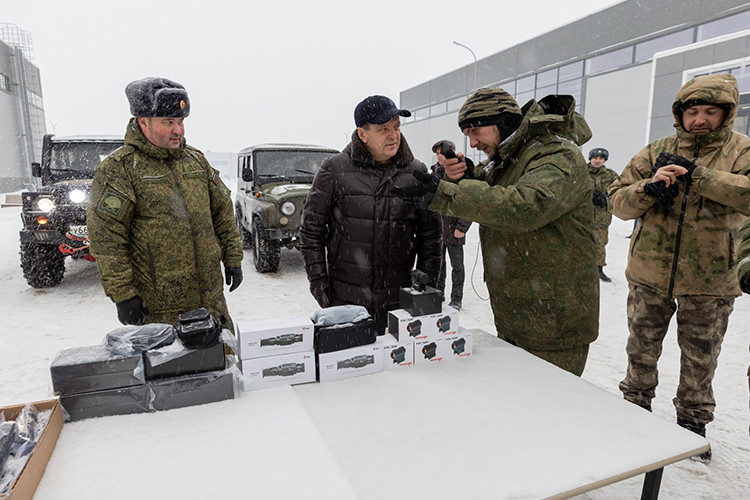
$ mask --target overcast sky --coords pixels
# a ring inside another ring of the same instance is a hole
[[[451,43],[455,40],[470,47],[479,59],[616,4],[619,0],[578,0],[569,3],[556,0],[493,1],[397,0],[364,1],[308,0],[206,0],[109,2],[105,0],[3,0],[0,22],[15,24],[32,35],[35,64],[40,68],[48,131],[61,135],[90,134],[123,135],[130,110],[123,89],[129,81],[149,76],[166,77],[185,85],[191,100],[191,114],[185,123],[188,143],[205,151],[234,151],[262,142],[303,142],[343,148],[354,128],[353,109],[366,95],[385,94],[398,104],[399,92],[474,62],[469,51]]]

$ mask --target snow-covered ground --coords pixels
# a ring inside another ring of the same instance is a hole
[[[68,261],[65,280],[54,289],[32,289],[23,279],[18,261],[18,232],[21,226],[20,208],[2,208],[0,214],[0,252],[7,257],[0,262],[0,281],[3,293],[0,297],[0,406],[49,398],[52,394],[48,366],[61,348],[100,343],[107,332],[119,326],[114,307],[100,287],[95,265],[84,261]],[[750,338],[750,297],[744,296],[737,300],[724,343],[714,384],[717,405],[715,422],[708,426],[708,438],[713,448],[713,460],[707,465],[688,460],[666,467],[662,481],[661,499],[731,499],[750,498],[750,413],[748,409],[748,348]],[[624,271],[632,222],[614,218],[610,231],[607,272],[613,279],[613,283],[601,283],[600,337],[591,347],[588,365],[583,378],[615,394],[626,369],[625,343],[627,338],[626,307],[627,286]],[[310,314],[318,308],[309,293],[299,252],[285,250],[282,255],[281,270],[276,274],[262,275],[255,272],[250,253],[246,250],[243,265],[245,280],[237,291],[226,295],[233,319],[270,318],[302,313]],[[482,277],[481,261],[477,259],[477,225],[472,225],[466,248],[467,283],[460,321],[463,326],[494,332],[494,324]],[[671,421],[675,418],[671,400],[676,390],[679,362],[679,352],[673,326],[666,339],[660,366],[660,382],[653,408],[655,414]],[[581,496],[588,499],[638,498],[643,482],[642,475]],[[479,416],[466,415],[469,420],[483,421]],[[116,450],[112,453],[122,456],[125,451]],[[539,450],[548,454],[555,450]]]

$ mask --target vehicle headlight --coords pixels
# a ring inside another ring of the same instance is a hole
[[[282,213],[288,216],[293,214],[295,211],[295,205],[291,202],[285,202],[281,205],[280,209]]]
[[[54,201],[50,198],[43,197],[38,199],[37,204],[38,209],[45,212],[50,212],[54,210],[55,206]]]
[[[70,201],[77,204],[82,202],[86,200],[87,196],[86,192],[82,190],[78,189],[74,189],[69,192],[69,197]]]

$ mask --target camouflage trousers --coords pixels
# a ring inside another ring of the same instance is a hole
[[[715,405],[712,384],[722,343],[734,302],[734,298],[703,297],[695,296],[672,299],[643,287],[631,285],[627,303],[628,326],[630,332],[627,344],[628,365],[625,379],[618,385],[626,400],[642,406],[649,405],[654,397],[658,381],[657,363],[662,352],[662,345],[672,317],[677,312],[677,341],[681,352],[679,381],[676,396],[673,400],[677,416],[686,420],[705,424],[712,421]]]
[[[606,246],[608,242],[608,230],[609,226],[602,227],[596,227],[595,230],[596,249],[597,255],[597,266],[601,267],[606,266]]]

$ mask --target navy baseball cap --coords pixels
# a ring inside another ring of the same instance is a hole
[[[358,128],[367,123],[380,125],[386,123],[396,115],[407,117],[411,116],[411,112],[404,109],[398,109],[393,101],[389,97],[378,95],[374,95],[366,98],[357,105],[354,112],[355,123]]]

